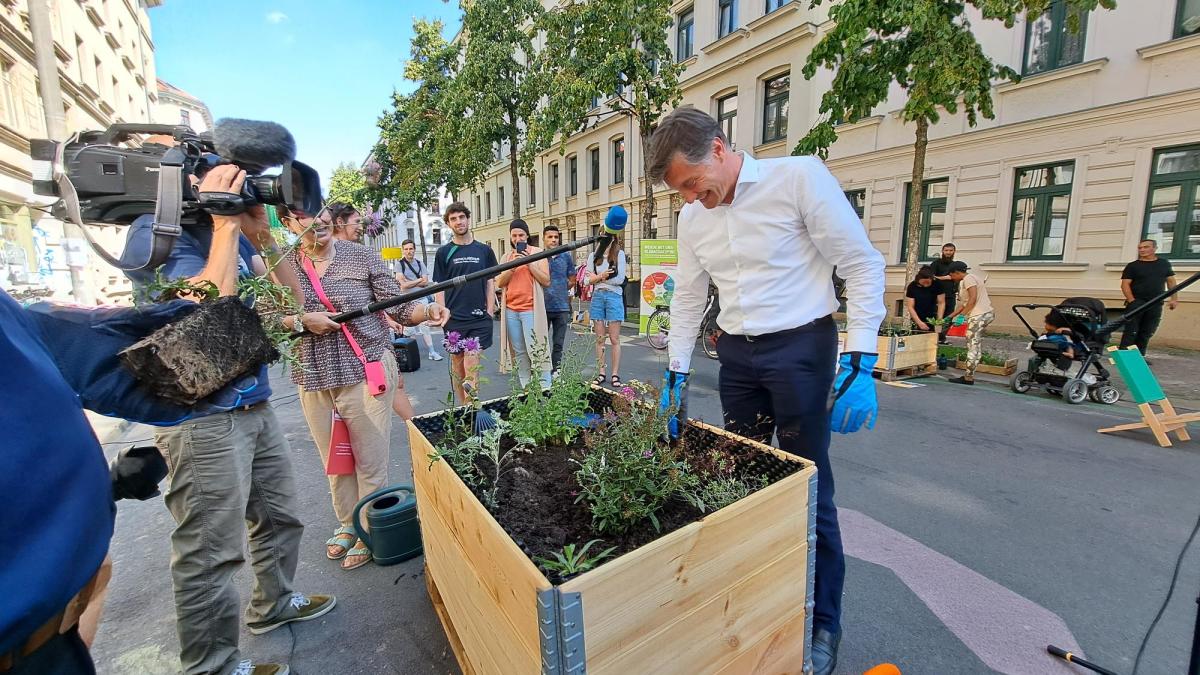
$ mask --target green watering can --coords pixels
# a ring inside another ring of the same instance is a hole
[[[421,541],[415,496],[412,485],[395,485],[378,490],[362,499],[354,509],[353,522],[357,535],[369,548],[376,564],[382,566],[393,565],[420,555],[423,549]],[[359,515],[366,506],[366,518],[370,531],[365,531]]]

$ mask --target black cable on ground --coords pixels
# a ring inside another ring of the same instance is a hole
[[[1141,660],[1149,640],[1153,632],[1166,609],[1174,593],[1183,561],[1200,528],[1200,517],[1198,517],[1197,522],[1179,554],[1176,562],[1167,594],[1156,615],[1150,625],[1142,641],[1136,656],[1133,671],[1134,675],[1138,672]]]

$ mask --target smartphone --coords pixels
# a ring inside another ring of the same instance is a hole
[[[528,247],[528,242],[519,242],[515,244],[515,248],[518,253],[524,253]]]

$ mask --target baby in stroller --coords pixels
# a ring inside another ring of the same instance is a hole
[[[1069,321],[1063,314],[1056,309],[1052,309],[1044,318],[1044,325],[1045,333],[1037,337],[1039,341],[1049,342],[1054,344],[1057,351],[1067,359],[1074,359],[1077,352],[1085,348],[1077,339]],[[1067,366],[1060,369],[1066,370]]]
[[[1085,297],[1066,298],[1060,305],[1014,305],[1013,310],[1035,339],[1029,345],[1035,356],[1029,359],[1025,369],[1014,374],[1009,384],[1014,392],[1023,393],[1034,387],[1043,388],[1049,393],[1061,396],[1071,403],[1080,403],[1088,398],[1106,404],[1116,403],[1120,394],[1110,383],[1110,374],[1102,364],[1103,338],[1098,335],[1105,316],[1105,306],[1101,300]],[[1044,332],[1039,334],[1021,313],[1022,309],[1032,310],[1040,308],[1051,310],[1044,316]]]

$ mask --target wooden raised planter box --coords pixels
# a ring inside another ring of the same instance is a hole
[[[874,370],[878,372],[892,372],[901,370],[918,368],[937,363],[937,333],[914,333],[906,336],[877,336],[877,352],[879,356]],[[839,333],[839,345],[844,349],[846,333]]]
[[[695,675],[717,673],[732,675],[809,672],[816,508],[816,468],[811,462],[692,420],[690,434],[733,440],[764,454],[752,461],[789,470],[785,463],[798,463],[802,468],[739,501],[559,585],[552,584],[502,528],[445,461],[428,462],[433,448],[424,433],[440,433],[443,413],[415,417],[408,426],[429,593],[463,672],[468,675],[555,674],[629,675],[635,673]]]
[[[1009,376],[1016,372],[1019,359],[1011,358],[1006,360],[1003,366],[986,365],[981,363],[976,367],[976,372],[1004,376]],[[966,361],[962,360],[957,360],[955,366],[959,369],[966,369],[967,365]]]

